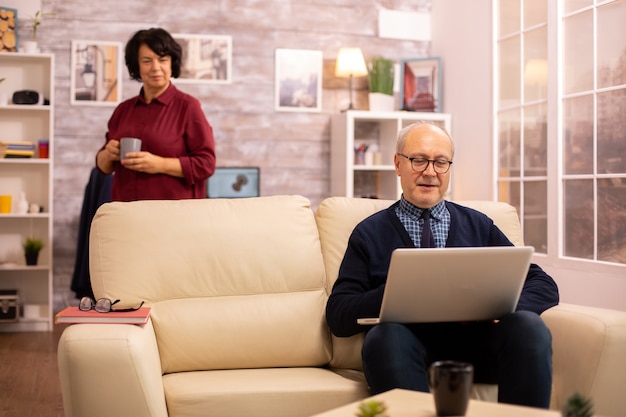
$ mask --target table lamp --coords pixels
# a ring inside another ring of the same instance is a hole
[[[357,47],[352,47],[348,48],[340,48],[338,54],[335,71],[335,77],[349,77],[350,104],[349,105],[348,110],[354,109],[353,102],[353,77],[364,76],[368,74],[365,62],[361,49]]]

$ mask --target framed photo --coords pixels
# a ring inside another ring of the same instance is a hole
[[[216,167],[213,175],[207,180],[207,198],[233,198],[256,197],[260,195],[260,167]]]
[[[177,83],[208,83],[227,84],[231,82],[232,62],[232,37],[221,35],[207,35],[173,34],[173,38],[179,43],[183,51],[180,77],[172,80]]]
[[[427,58],[420,58],[401,60],[400,65],[400,109],[403,110],[421,112],[441,112],[441,61],[440,57],[431,57]]]
[[[122,94],[121,76],[122,72],[122,45],[118,42],[111,42],[74,40],[71,44],[70,104],[75,105],[108,106],[114,106],[120,103]]]
[[[322,51],[285,49],[276,49],[275,58],[275,110],[280,111],[296,111],[321,112],[321,89],[323,69]]]
[[[0,53],[7,52],[18,52],[18,27],[17,10],[8,7],[0,6]]]

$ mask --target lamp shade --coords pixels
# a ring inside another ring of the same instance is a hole
[[[535,86],[546,86],[548,78],[548,65],[547,60],[543,59],[530,59],[527,63],[525,67],[524,74],[524,81],[526,85]]]
[[[358,48],[340,48],[336,63],[335,76],[339,77],[364,76],[368,74],[367,68],[365,62],[361,49],[357,47]]]

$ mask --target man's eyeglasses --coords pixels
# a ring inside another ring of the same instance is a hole
[[[435,173],[440,174],[444,174],[448,172],[453,161],[443,160],[431,160],[419,157],[409,157],[399,152],[398,155],[408,159],[410,161],[412,169],[416,172],[423,172],[427,170],[430,163],[432,163]]]
[[[143,306],[144,302],[143,300],[138,307],[134,308],[113,309],[113,305],[114,305],[121,301],[118,299],[114,301],[107,298],[101,298],[95,301],[90,297],[82,297],[79,304],[79,310],[83,311],[87,311],[94,310],[100,313],[117,312],[126,312],[135,311],[139,309]]]

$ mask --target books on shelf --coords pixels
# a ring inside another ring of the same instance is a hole
[[[32,158],[35,154],[35,145],[33,142],[25,141],[0,141],[0,148],[3,158]]]
[[[143,307],[135,311],[125,312],[118,312],[114,311],[106,313],[99,313],[94,310],[86,311],[81,311],[78,307],[70,306],[59,312],[55,316],[55,324],[65,323],[70,324],[84,323],[123,324],[147,324],[150,313],[150,307]]]

